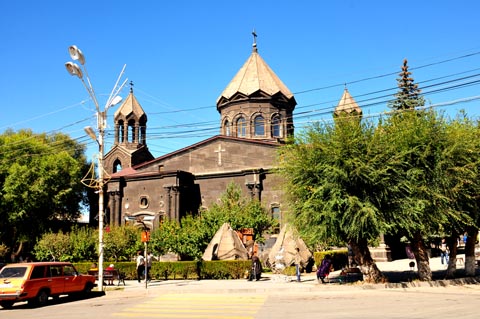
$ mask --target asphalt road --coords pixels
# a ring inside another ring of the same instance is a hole
[[[111,292],[103,296],[84,299],[61,298],[57,301],[53,301],[47,306],[39,308],[31,308],[25,303],[18,303],[11,310],[0,309],[0,318],[4,319],[31,318],[44,319],[127,318],[170,318],[175,319],[190,318],[233,319],[294,318],[428,318],[479,318],[480,285],[471,285],[440,287],[424,287],[401,289],[365,289],[355,286],[332,286],[321,286],[313,291],[303,292],[297,290],[243,291],[237,293],[220,289],[218,293],[197,291],[163,291],[159,289],[141,290],[126,290]],[[297,283],[291,283],[293,287]]]

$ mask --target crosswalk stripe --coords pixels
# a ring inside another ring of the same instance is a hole
[[[216,319],[253,319],[255,315],[264,303],[267,297],[263,295],[240,295],[234,294],[230,295],[208,294],[164,294],[148,300],[138,305],[132,307],[124,308],[121,312],[112,314],[113,316],[122,317],[151,318],[182,318],[201,319],[205,318]]]

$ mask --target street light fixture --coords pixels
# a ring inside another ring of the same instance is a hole
[[[143,225],[142,240],[144,243],[145,265],[145,287],[147,290],[148,282],[148,273],[147,260],[148,252],[147,248],[149,239],[150,236],[149,231],[150,230],[145,223],[145,221],[153,221],[155,218],[155,216],[125,216],[125,220],[128,221],[134,221],[139,223]]]
[[[66,62],[65,66],[68,72],[73,76],[77,76],[81,81],[95,105],[97,118],[98,137],[91,127],[86,127],[85,131],[91,138],[97,142],[99,146],[98,167],[98,177],[93,185],[86,185],[98,189],[99,199],[98,205],[99,207],[98,215],[99,229],[99,238],[98,281],[98,287],[99,291],[103,291],[103,259],[104,255],[103,248],[104,207],[104,195],[103,190],[105,182],[103,161],[104,153],[104,139],[106,124],[106,113],[109,107],[113,106],[119,103],[122,99],[118,94],[125,85],[128,79],[127,79],[119,86],[119,82],[127,65],[124,65],[122,70],[108,99],[105,105],[104,111],[101,111],[92,85],[85,65],[85,57],[80,49],[73,45],[69,47],[69,53],[71,58],[79,62],[81,66],[73,62]],[[84,80],[84,72],[87,81]]]

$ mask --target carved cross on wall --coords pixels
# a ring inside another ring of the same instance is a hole
[[[218,153],[218,163],[217,161],[218,166],[222,166],[222,152],[225,152],[225,149],[222,148],[221,145],[219,145],[217,150],[213,151],[216,153]]]

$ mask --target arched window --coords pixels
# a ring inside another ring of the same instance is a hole
[[[245,137],[246,135],[246,122],[244,118],[242,117],[240,117],[237,121],[236,123],[237,127],[237,136],[240,137]]]
[[[119,128],[119,139],[120,143],[124,143],[125,141],[125,131],[124,122],[125,121],[121,120],[118,122]]]
[[[271,127],[271,131],[272,137],[282,137],[282,130],[280,116],[276,115],[272,120]]]
[[[128,123],[128,129],[129,129],[127,141],[131,143],[135,143],[136,139],[135,132],[135,122],[134,120],[130,120]]]
[[[122,169],[121,161],[118,159],[116,159],[113,164],[113,173],[115,173],[121,171]]]
[[[278,204],[274,204],[271,208],[271,215],[275,221],[276,220],[278,223],[279,226],[282,222],[281,210]],[[273,231],[276,233],[277,233],[280,231],[279,227],[274,227]]]
[[[259,115],[255,117],[254,122],[254,135],[257,136],[264,136],[265,134],[265,121],[263,116]]]
[[[230,136],[231,133],[230,128],[230,124],[228,120],[225,120],[224,123],[224,133],[226,136]]]

